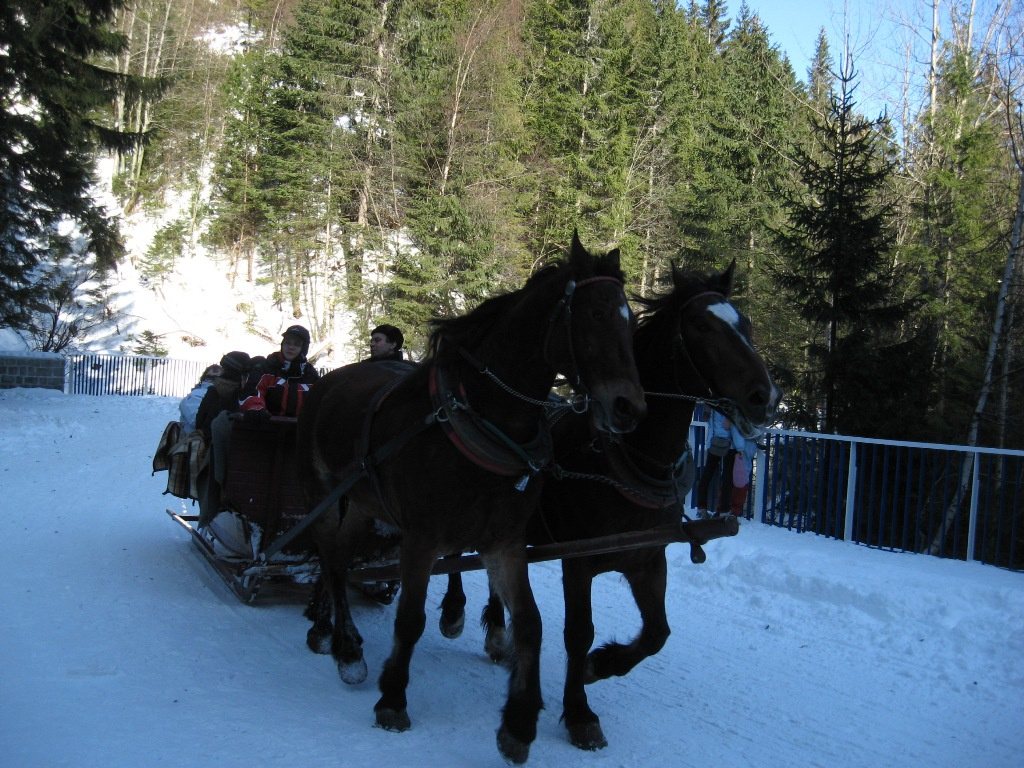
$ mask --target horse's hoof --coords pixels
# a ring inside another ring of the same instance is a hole
[[[518,765],[524,764],[529,757],[530,745],[511,735],[503,725],[498,731],[497,736],[497,741],[498,749],[508,763]]]
[[[595,722],[581,723],[573,725],[567,727],[570,743],[581,750],[594,751],[605,748],[608,745],[599,722]]]
[[[411,721],[406,710],[396,710],[385,707],[375,708],[376,722],[376,727],[393,732],[403,732],[411,728]]]
[[[509,652],[507,635],[505,630],[493,630],[488,632],[485,641],[485,651],[495,664],[503,664],[507,662],[510,656]]]
[[[307,633],[306,642],[308,648],[313,652],[319,654],[329,654],[331,651],[331,644],[332,638],[330,633],[325,634],[319,632],[314,629],[310,629]]]
[[[339,660],[337,664],[339,675],[344,683],[351,685],[359,684],[365,681],[368,674],[368,670],[364,658],[361,657],[353,662],[346,662]]]
[[[443,636],[449,639],[454,639],[460,637],[463,631],[465,622],[465,614],[463,613],[453,621],[447,621],[443,613],[439,622],[440,630]]]

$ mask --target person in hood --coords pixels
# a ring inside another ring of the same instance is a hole
[[[233,351],[223,356],[218,367],[220,371],[214,380],[213,385],[206,391],[197,411],[195,422],[195,430],[201,433],[208,443],[213,439],[213,421],[222,413],[233,413],[239,410],[239,393],[251,368],[251,360],[248,354],[240,351]]]
[[[204,453],[204,467],[200,470],[198,480],[198,498],[200,509],[198,525],[204,528],[221,510],[221,491],[225,482],[227,453],[231,426],[230,418],[239,411],[239,391],[244,386],[251,368],[251,359],[246,352],[234,351],[223,356],[220,361],[220,372],[213,384],[206,392],[197,412],[196,421],[196,432],[201,434],[207,447]]]
[[[185,398],[180,401],[179,407],[181,434],[186,437],[196,431],[196,420],[199,407],[207,390],[211,388],[222,372],[221,365],[214,364],[209,366],[204,370],[198,383]]]
[[[259,422],[274,416],[296,417],[301,410],[304,395],[319,378],[319,374],[307,359],[310,342],[310,332],[302,325],[292,325],[283,332],[280,349],[272,353],[264,360],[256,363],[240,395],[240,409],[246,421]]]

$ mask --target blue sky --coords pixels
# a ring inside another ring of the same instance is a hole
[[[748,0],[748,6],[761,18],[768,30],[771,40],[788,55],[797,78],[805,81],[808,66],[813,54],[819,30],[825,28],[833,55],[838,54],[842,17],[842,4],[837,5],[830,0]],[[738,15],[741,4],[740,0],[731,0],[728,5],[730,18],[734,18]],[[833,9],[835,9],[835,19],[833,23]]]

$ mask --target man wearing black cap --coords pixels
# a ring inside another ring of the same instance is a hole
[[[272,415],[296,417],[301,409],[304,394],[312,384],[319,379],[319,374],[306,358],[310,343],[310,332],[302,325],[292,325],[284,331],[279,351],[272,352],[262,364],[256,365],[241,393],[241,409],[247,421],[263,421]]]
[[[404,342],[404,337],[401,331],[395,326],[385,324],[377,326],[371,333],[370,340],[370,360],[377,362],[382,361],[400,361],[404,359],[401,349]]]
[[[250,369],[251,362],[247,353],[235,351],[222,356],[220,364],[220,373],[214,381],[213,386],[206,392],[197,412],[196,421],[196,430],[201,432],[208,443],[212,440],[211,426],[214,419],[224,411],[230,413],[239,411],[239,390]]]

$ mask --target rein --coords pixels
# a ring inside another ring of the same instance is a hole
[[[645,397],[658,397],[688,400],[698,403],[704,403],[717,410],[722,407],[735,407],[731,400],[724,398],[714,398],[707,396],[695,396],[679,393],[645,392]],[[712,391],[712,386],[706,377],[700,372],[687,348],[681,326],[681,318],[677,316],[677,327],[673,349],[678,351],[685,359],[691,369],[704,384],[709,396]],[[681,316],[688,306],[698,299],[708,296],[716,296],[725,301],[726,297],[722,292],[709,290],[698,293],[688,299],[681,307],[678,314]],[[677,388],[682,391],[683,387],[679,381],[678,376],[674,374]]]
[[[629,482],[607,475],[568,471],[557,465],[550,468],[550,473],[557,479],[591,480],[608,485],[639,505],[662,509],[675,506],[683,508],[682,502],[692,486],[692,450],[688,443],[681,455],[671,462],[661,463],[617,443],[611,443],[598,437],[588,444],[592,452],[605,454],[613,475],[624,476]],[[673,351],[705,386],[707,395],[688,395],[680,392],[684,388],[674,367],[673,375],[678,392],[645,392],[645,396],[684,400],[706,404],[731,418],[738,413],[738,407],[731,399],[713,397],[710,383],[697,367],[686,346],[681,325],[681,316],[688,306],[698,299],[709,296],[725,300],[726,296],[722,292],[707,290],[696,294],[683,303],[678,312]],[[650,477],[639,470],[631,460],[630,455],[638,455],[664,470],[667,477]]]
[[[467,402],[459,400],[448,390],[441,402],[437,402],[436,379],[431,375],[431,396],[437,408],[371,452],[366,448],[371,421],[377,405],[390,391],[393,385],[384,387],[374,396],[363,427],[364,455],[354,460],[345,468],[341,482],[310,512],[288,531],[277,539],[259,555],[259,560],[265,562],[295,539],[360,480],[368,477],[375,481],[374,466],[398,450],[415,436],[436,424],[442,425],[446,434],[459,450],[469,454],[465,431],[457,437],[452,417],[459,411],[466,412],[480,433],[524,465],[528,471],[514,484],[518,491],[524,490],[531,474],[536,474],[547,466],[551,450],[546,421],[541,418],[541,433],[533,445],[521,446],[505,434],[498,426],[476,414]],[[567,408],[580,415],[588,410],[590,399],[581,380],[573,347],[571,330],[571,304],[577,288],[598,282],[611,281],[623,286],[623,282],[612,276],[596,276],[577,282],[570,279],[551,314],[543,346],[543,360],[553,369],[548,357],[551,338],[559,318],[563,317],[573,375],[572,387],[585,390],[563,401],[535,399],[517,391],[503,381],[464,347],[457,348],[460,356],[482,375],[490,379],[509,394],[525,402],[542,407],[548,413]],[[476,463],[499,474],[509,474],[510,466],[502,464],[501,458],[470,456]]]
[[[558,368],[550,362],[549,355],[552,336],[558,326],[559,317],[564,318],[561,328],[565,331],[572,374],[565,379],[576,392],[564,400],[536,399],[519,392],[503,381],[482,362],[463,347],[459,348],[458,353],[482,375],[488,378],[507,393],[527,403],[543,407],[547,410],[572,409],[573,413],[582,414],[589,410],[590,398],[579,372],[572,340],[572,301],[578,288],[600,282],[614,282],[622,289],[623,282],[612,276],[596,276],[579,281],[569,280],[562,295],[551,313],[543,346],[543,359],[554,371]]]

